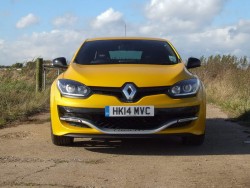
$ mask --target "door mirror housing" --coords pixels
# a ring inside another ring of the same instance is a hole
[[[199,67],[201,66],[201,62],[198,58],[190,57],[187,62],[186,68],[187,67],[189,69]]]
[[[60,57],[53,59],[52,64],[53,67],[60,68],[67,68],[68,66],[66,60],[66,58],[64,57]]]

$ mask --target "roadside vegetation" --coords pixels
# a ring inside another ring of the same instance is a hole
[[[250,67],[246,57],[240,58],[235,57],[237,56],[225,55],[223,56],[218,55],[214,56],[211,56],[207,58],[201,57],[202,66],[198,68],[191,71],[197,74],[204,83],[206,88],[207,94],[207,101],[221,107],[224,111],[228,112],[229,116],[235,120],[239,121],[243,121],[250,126]]]
[[[16,120],[28,120],[28,117],[39,112],[44,111],[49,109],[49,85],[47,89],[39,93],[35,93],[35,62],[29,62],[24,65],[19,64],[15,64],[9,68],[0,69],[0,128],[4,127],[7,123],[12,122]],[[48,74],[49,79],[52,80],[56,75],[56,70],[51,70]]]
[[[201,57],[202,64],[201,68],[191,69],[191,71],[198,75],[204,83],[206,88],[208,102],[218,105],[225,111],[229,113],[231,117],[238,121],[244,121],[246,125],[250,125],[250,66],[246,67],[248,63],[246,57],[240,58],[231,55],[223,56],[217,55],[215,56],[211,56],[207,58]],[[49,92],[50,86],[48,85],[46,90],[39,93],[35,93],[35,63],[34,61],[23,64],[18,63],[8,67],[1,67],[0,72],[0,128],[3,127],[10,122],[17,120],[27,120],[28,117],[39,112],[49,110]],[[51,83],[56,76],[57,70],[53,69],[47,73],[48,83]],[[49,61],[45,61],[45,63],[50,63]]]

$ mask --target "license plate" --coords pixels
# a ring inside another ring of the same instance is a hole
[[[108,117],[139,117],[154,116],[154,106],[106,106],[105,109],[105,116]]]

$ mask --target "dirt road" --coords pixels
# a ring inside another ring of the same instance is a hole
[[[52,145],[50,138],[50,129],[48,119],[48,114],[40,115],[38,122],[30,124],[25,124],[0,130],[0,187],[18,186],[23,187],[29,186],[46,187],[159,187],[250,187],[250,129],[224,120],[228,117],[217,108],[209,105],[207,115],[207,136],[204,145],[197,147],[183,146],[178,138],[169,138],[166,140],[145,140],[119,141],[105,142],[101,140],[79,139],[73,147],[60,147]]]

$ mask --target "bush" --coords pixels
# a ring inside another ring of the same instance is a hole
[[[11,69],[0,71],[0,112],[1,110],[0,117],[0,127],[2,127],[6,124],[12,121],[19,119],[24,119],[28,117],[33,114],[49,109],[49,93],[50,89],[49,84],[46,90],[40,93],[35,93],[35,62],[28,62],[22,69],[20,72],[15,69]],[[56,70],[53,69],[48,71],[47,77],[50,83],[55,79],[56,75]]]
[[[199,76],[204,83],[207,91],[207,97],[208,101],[216,104],[220,106],[224,109],[230,112],[231,116],[242,116],[242,114],[249,113],[250,109],[250,68],[246,57],[238,58],[234,56],[228,55],[221,56],[217,55],[215,56],[211,56],[207,58],[201,57],[202,64],[201,68],[193,69],[195,70],[190,69]]]

